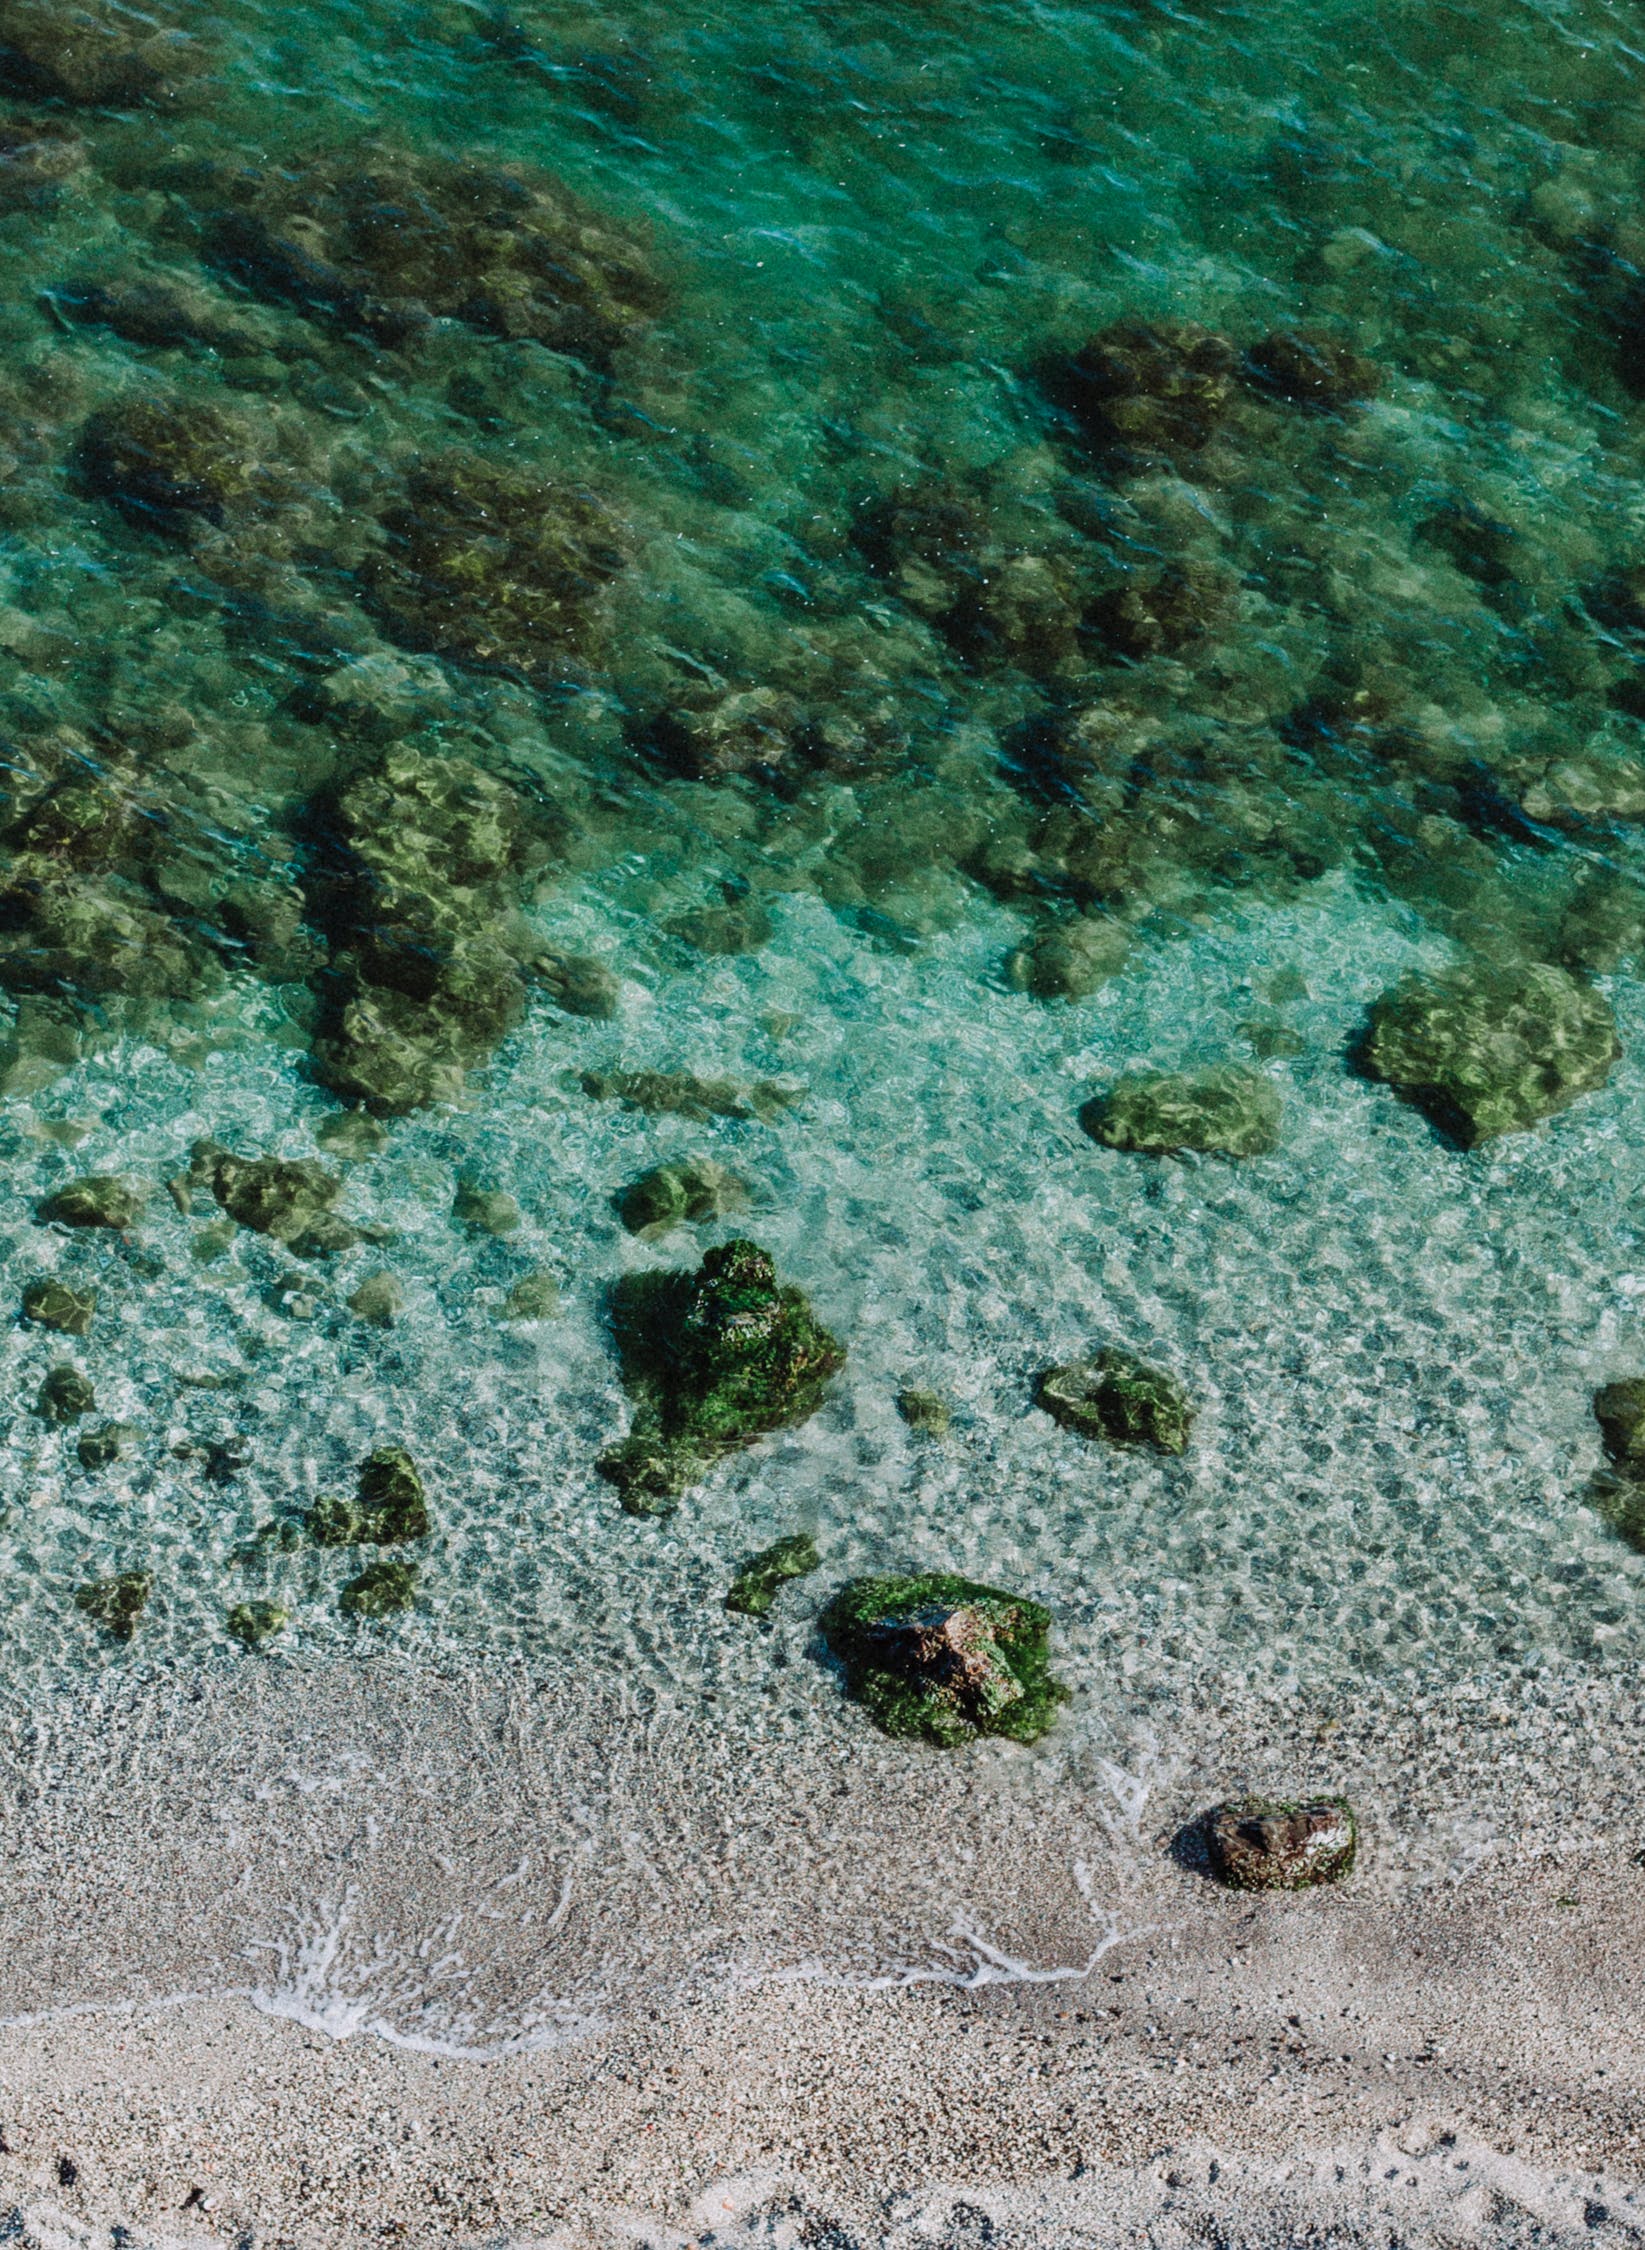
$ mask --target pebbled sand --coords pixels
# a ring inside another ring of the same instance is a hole
[[[264,1677],[251,1688],[160,1682],[88,1722],[14,1731],[0,1960],[12,2020],[0,2033],[0,2194],[19,2242],[380,2244],[865,2243],[1622,2243],[1645,2239],[1645,1949],[1634,1705],[1571,1681],[1496,1682],[1421,1707],[1383,1691],[1333,1722],[1285,1705],[1181,1723],[1169,1753],[921,1761],[918,1771],[866,1744],[849,1715],[807,1764],[538,1681],[434,1677],[391,1669]],[[1350,1887],[1291,1899],[1229,1898],[1167,1848],[1215,1773],[1257,1783],[1345,1781],[1367,1812],[1367,1861]],[[612,1870],[637,1867],[630,1888],[601,1883],[624,1928],[579,1918],[547,1849],[567,1819],[597,1862],[589,1804],[564,1793],[604,1774]],[[530,2046],[479,2061],[391,2042],[456,2035],[428,1997],[455,1989]],[[572,2038],[570,2014],[522,2028],[546,1962],[596,2027]],[[646,1737],[625,1796],[612,1780],[637,1731]],[[300,1743],[306,1795],[273,1781]],[[812,1928],[789,1928],[805,1898],[823,1901]],[[328,1884],[347,1912],[311,1911]]]

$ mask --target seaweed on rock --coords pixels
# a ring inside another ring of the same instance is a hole
[[[815,1572],[821,1567],[821,1558],[813,1537],[803,1532],[780,1539],[743,1562],[726,1596],[726,1608],[735,1613],[758,1617],[769,1615],[781,1586]]]
[[[1087,1360],[1055,1366],[1042,1373],[1036,1385],[1035,1402],[1063,1426],[1088,1439],[1101,1438],[1117,1445],[1147,1446],[1163,1454],[1180,1454],[1187,1449],[1195,1411],[1178,1379],[1121,1348],[1106,1347]]]
[[[1236,1158],[1272,1153],[1279,1145],[1282,1104],[1276,1087],[1260,1071],[1228,1063],[1191,1073],[1138,1072],[1123,1076],[1081,1110],[1080,1123],[1092,1138],[1107,1148],[1149,1154],[1201,1153]]]
[[[947,1572],[855,1579],[834,1596],[818,1620],[822,1639],[844,1669],[848,1689],[886,1733],[951,1749],[985,1734],[1032,1742],[1049,1729],[1068,1690],[1050,1674],[1048,1644],[1050,1611],[1031,1601]]]
[[[425,1539],[433,1529],[423,1483],[412,1457],[402,1448],[393,1445],[376,1448],[359,1467],[356,1495],[352,1499],[322,1496],[309,1511],[305,1521],[309,1536],[321,1547],[367,1544],[394,1545]]]
[[[1073,419],[1087,445],[1113,471],[1135,474],[1164,462],[1177,465],[1201,453],[1216,435],[1233,399],[1237,365],[1234,347],[1223,337],[1194,323],[1123,321],[1104,329],[1072,354],[1043,371],[1047,390]]]
[[[696,1274],[664,1271],[624,1276],[613,1292],[612,1325],[626,1386],[637,1403],[632,1434],[600,1457],[599,1472],[620,1489],[629,1512],[650,1515],[671,1514],[681,1492],[703,1475],[715,1460],[777,1429],[804,1422],[820,1407],[828,1381],[845,1362],[844,1348],[816,1320],[799,1289],[779,1283],[770,1255],[748,1240],[736,1239],[707,1251]]]

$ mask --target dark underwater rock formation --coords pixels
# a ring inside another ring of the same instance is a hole
[[[1177,465],[1201,452],[1215,435],[1232,401],[1236,372],[1235,348],[1224,338],[1194,323],[1122,321],[1100,332],[1049,373],[1048,385],[1057,401],[1074,417],[1086,442],[1112,469],[1133,473],[1163,461]]]
[[[43,1382],[37,1398],[35,1412],[45,1421],[60,1425],[70,1425],[94,1409],[95,1389],[90,1379],[72,1365],[61,1363],[50,1369]]]
[[[770,1613],[778,1591],[784,1584],[813,1573],[821,1567],[821,1558],[812,1536],[802,1533],[783,1538],[746,1560],[740,1568],[726,1596],[727,1610],[760,1618]]]
[[[312,1159],[239,1158],[215,1141],[201,1140],[191,1148],[190,1184],[207,1188],[226,1213],[240,1226],[292,1245],[324,1225],[342,1185],[340,1178]]]
[[[145,1193],[126,1179],[111,1175],[89,1175],[66,1183],[42,1200],[35,1211],[38,1221],[76,1228],[105,1228],[124,1231],[135,1223],[144,1208]]]
[[[129,107],[172,99],[206,61],[202,45],[185,32],[136,7],[108,5],[106,0],[75,0],[75,4],[58,5],[55,0],[0,0],[0,87],[32,99],[47,98],[80,107]]]
[[[1506,965],[1469,963],[1435,976],[1410,976],[1375,1002],[1358,1053],[1359,1068],[1423,1110],[1442,1131],[1466,1148],[1509,1132],[1527,1130],[1604,1084],[1621,1050],[1610,1005],[1598,991],[1555,965],[1536,962]]]
[[[1376,364],[1339,339],[1312,329],[1276,330],[1254,343],[1245,355],[1244,370],[1248,383],[1261,393],[1285,403],[1321,413],[1339,413],[1374,396],[1380,387],[1381,372]]]
[[[614,1199],[618,1215],[627,1231],[646,1239],[665,1234],[681,1224],[700,1224],[748,1207],[747,1186],[735,1175],[712,1159],[697,1157],[653,1168],[631,1183]]]
[[[79,1290],[57,1277],[45,1277],[26,1284],[22,1297],[22,1317],[36,1325],[83,1338],[90,1332],[98,1301],[96,1289]]]
[[[887,1734],[952,1748],[986,1734],[1032,1742],[1049,1728],[1067,1691],[1049,1671],[1050,1612],[1035,1603],[950,1573],[855,1579],[832,1598],[818,1622],[823,1641],[844,1669],[848,1690]]]
[[[401,1447],[389,1445],[375,1449],[359,1468],[356,1495],[351,1499],[323,1495],[308,1512],[305,1525],[315,1544],[324,1547],[365,1544],[392,1545],[425,1539],[433,1529],[422,1478],[410,1455]]]
[[[1195,1414],[1186,1392],[1174,1376],[1117,1347],[1107,1347],[1085,1360],[1051,1367],[1038,1378],[1035,1402],[1063,1426],[1088,1439],[1103,1439],[1119,1445],[1147,1446],[1166,1455],[1185,1452]]]
[[[74,1595],[75,1608],[113,1638],[120,1641],[130,1641],[152,1593],[153,1575],[145,1571],[127,1571],[81,1585]]]
[[[339,1597],[339,1609],[347,1617],[367,1621],[377,1621],[405,1612],[414,1606],[419,1588],[420,1567],[413,1563],[387,1559],[371,1563],[343,1585]]]
[[[1190,1073],[1139,1072],[1124,1076],[1082,1109],[1080,1123],[1096,1142],[1112,1149],[1152,1154],[1201,1153],[1237,1158],[1270,1153],[1278,1147],[1282,1109],[1279,1091],[1260,1071],[1229,1063]]]
[[[621,1489],[625,1507],[638,1514],[670,1514],[680,1494],[721,1457],[776,1429],[804,1422],[819,1408],[829,1380],[845,1362],[844,1347],[815,1320],[801,1291],[778,1281],[770,1255],[748,1240],[735,1239],[706,1252],[697,1273],[657,1272],[624,1276],[613,1293],[612,1324],[626,1386],[637,1403],[632,1434],[600,1458],[600,1473]]]

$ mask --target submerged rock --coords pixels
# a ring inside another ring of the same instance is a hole
[[[1086,1360],[1054,1366],[1038,1377],[1035,1401],[1060,1424],[1083,1437],[1132,1446],[1146,1446],[1173,1456],[1186,1451],[1195,1412],[1177,1378],[1122,1349],[1109,1346]]]
[[[1038,1604],[948,1573],[852,1580],[831,1600],[818,1622],[825,1644],[844,1668],[848,1689],[886,1733],[951,1747],[990,1733],[1029,1742],[1046,1732],[1068,1691],[1049,1673],[1049,1612]]]
[[[726,1608],[734,1612],[752,1616],[767,1616],[782,1585],[815,1572],[821,1565],[821,1557],[811,1535],[802,1533],[780,1539],[744,1562],[726,1596]]]
[[[74,1596],[75,1608],[118,1641],[130,1641],[149,1600],[153,1585],[152,1573],[144,1571],[126,1571],[79,1586]]]
[[[81,1435],[76,1448],[77,1457],[81,1466],[90,1472],[110,1466],[130,1454],[140,1433],[133,1425],[111,1420]]]
[[[201,67],[205,57],[198,42],[155,16],[103,0],[79,0],[75,5],[57,5],[54,0],[0,0],[0,85],[30,98],[47,98],[78,106],[133,106],[170,97]]]
[[[54,1276],[30,1282],[23,1290],[22,1313],[27,1321],[67,1334],[84,1338],[90,1331],[98,1302],[96,1289],[77,1290]]]
[[[360,1467],[355,1498],[321,1497],[307,1514],[306,1527],[315,1544],[326,1547],[360,1544],[398,1544],[426,1538],[432,1529],[423,1483],[413,1460],[402,1447],[386,1446],[375,1449]]]
[[[132,1226],[140,1215],[145,1201],[144,1192],[124,1179],[106,1175],[92,1175],[71,1181],[41,1201],[35,1212],[41,1222],[79,1228],[103,1227],[122,1231]]]
[[[617,1099],[625,1107],[649,1114],[676,1114],[701,1123],[718,1116],[769,1121],[804,1098],[805,1089],[791,1081],[761,1080],[749,1087],[727,1079],[705,1079],[686,1072],[616,1070],[583,1072],[579,1082],[584,1093],[597,1100]]]
[[[1595,1391],[1592,1404],[1608,1456],[1620,1469],[1645,1482],[1645,1378],[1625,1378],[1606,1385]]]
[[[952,1423],[952,1408],[947,1400],[935,1392],[913,1388],[900,1391],[896,1399],[897,1410],[904,1422],[917,1433],[939,1439],[948,1436]]]
[[[1323,413],[1339,413],[1374,396],[1380,388],[1381,372],[1377,365],[1340,340],[1314,330],[1279,330],[1257,341],[1245,355],[1244,370],[1248,382],[1260,392],[1287,403]]]
[[[208,1188],[229,1217],[241,1226],[293,1245],[312,1235],[316,1251],[348,1247],[356,1237],[349,1229],[347,1243],[330,1234],[324,1224],[343,1182],[315,1160],[267,1158],[251,1160],[239,1158],[213,1140],[201,1140],[191,1148],[190,1182]]]
[[[1087,442],[1114,467],[1135,472],[1162,460],[1177,463],[1202,451],[1214,435],[1231,401],[1236,369],[1235,351],[1226,339],[1190,322],[1118,322],[1093,338],[1052,374],[1052,391],[1076,419]]]
[[[93,414],[81,435],[80,464],[89,489],[156,528],[177,532],[182,518],[198,515],[218,523],[253,504],[261,482],[260,467],[246,435],[232,419],[202,401],[177,397],[133,397],[117,401]]]
[[[338,1607],[344,1615],[362,1620],[377,1620],[401,1613],[415,1605],[421,1571],[417,1565],[396,1560],[383,1560],[368,1565],[341,1588]]]
[[[236,1604],[228,1611],[225,1622],[227,1631],[249,1649],[261,1647],[280,1633],[290,1621],[291,1612],[288,1608],[269,1600],[256,1599]]]
[[[1109,654],[1137,661],[1179,652],[1230,617],[1238,584],[1227,572],[1214,565],[1191,561],[1171,564],[1152,574],[1136,575],[1096,596],[1087,607],[1083,621],[1088,635]]]
[[[631,1513],[670,1513],[679,1494],[723,1454],[750,1445],[769,1431],[803,1422],[818,1409],[830,1377],[844,1364],[845,1350],[815,1319],[801,1291],[778,1281],[770,1256],[750,1241],[735,1239],[706,1252],[697,1273],[661,1272],[624,1276],[613,1293],[612,1324],[626,1386],[637,1403],[633,1434],[600,1458],[600,1473],[619,1487]]]
[[[501,1236],[516,1231],[521,1223],[520,1207],[515,1197],[507,1191],[485,1187],[467,1178],[459,1180],[453,1203],[453,1216],[458,1224],[473,1232]]]
[[[60,1425],[72,1424],[95,1407],[95,1389],[89,1378],[71,1365],[64,1363],[50,1369],[38,1394],[35,1411],[43,1420]]]
[[[656,1167],[634,1181],[613,1200],[618,1215],[627,1231],[644,1239],[660,1236],[680,1225],[704,1223],[748,1207],[748,1188],[737,1176],[711,1159],[699,1157]]]
[[[1124,1075],[1081,1111],[1080,1122],[1092,1139],[1112,1149],[1154,1154],[1193,1152],[1238,1158],[1274,1152],[1279,1143],[1282,1106],[1278,1090],[1264,1074],[1231,1063],[1184,1074],[1141,1072]]]
[[[1012,951],[1004,964],[1007,983],[1042,1000],[1086,998],[1121,972],[1131,949],[1130,933],[1117,920],[1093,916],[1055,925]]]
[[[1528,1129],[1604,1084],[1621,1050],[1610,1005],[1598,991],[1554,965],[1470,963],[1436,976],[1409,976],[1375,1002],[1357,1055],[1360,1068],[1424,1111],[1442,1131],[1466,1148],[1505,1133]]]
[[[404,1307],[404,1292],[396,1277],[388,1271],[379,1271],[365,1277],[347,1299],[348,1307],[359,1318],[372,1325],[384,1328],[391,1328]]]
[[[538,1270],[522,1275],[513,1285],[504,1301],[503,1314],[506,1319],[533,1322],[554,1317],[560,1309],[560,1296],[558,1283],[554,1275],[546,1271]]]
[[[366,1110],[357,1109],[339,1112],[321,1120],[314,1130],[314,1136],[319,1145],[345,1160],[365,1160],[381,1152],[390,1139],[387,1129]]]
[[[1249,1797],[1218,1806],[1204,1821],[1205,1839],[1213,1871],[1229,1887],[1242,1890],[1295,1890],[1343,1880],[1352,1870],[1357,1846],[1356,1820],[1346,1800],[1330,1797],[1291,1804]]]
[[[593,1019],[611,1019],[620,1011],[621,980],[608,965],[594,957],[564,953],[551,947],[538,950],[528,965],[554,1004],[570,1014]]]

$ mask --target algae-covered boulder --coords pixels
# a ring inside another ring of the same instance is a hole
[[[1184,1074],[1149,1072],[1128,1073],[1081,1111],[1081,1124],[1095,1141],[1112,1149],[1152,1154],[1192,1152],[1239,1158],[1270,1153],[1278,1147],[1282,1112],[1279,1092],[1261,1072],[1230,1063]]]
[[[75,1608],[115,1639],[129,1642],[151,1595],[153,1584],[152,1574],[145,1571],[126,1571],[79,1586],[74,1596]]]
[[[830,1601],[819,1621],[822,1638],[844,1669],[848,1688],[886,1733],[951,1748],[985,1734],[1032,1742],[1048,1729],[1067,1690],[1049,1673],[1049,1611],[1033,1602],[946,1572],[852,1580]]]
[[[378,1620],[406,1611],[415,1604],[420,1576],[418,1565],[393,1560],[384,1560],[370,1564],[342,1586],[339,1597],[339,1608],[345,1616],[365,1620]]]
[[[1235,351],[1226,339],[1192,323],[1124,321],[1103,330],[1051,374],[1052,391],[1075,418],[1087,442],[1116,470],[1134,472],[1164,461],[1176,464],[1190,459],[1210,442],[1229,407],[1236,371]]]
[[[761,1080],[748,1087],[732,1080],[704,1078],[689,1072],[613,1069],[583,1072],[578,1083],[592,1099],[621,1101],[622,1106],[652,1115],[675,1114],[699,1123],[721,1116],[770,1122],[803,1098],[805,1088],[789,1080]]]
[[[1013,950],[1005,962],[1006,982],[1040,1000],[1083,999],[1106,984],[1123,969],[1131,947],[1130,935],[1119,921],[1093,916],[1058,924]]]
[[[554,1274],[540,1269],[523,1274],[510,1288],[502,1306],[503,1318],[525,1322],[535,1322],[554,1317],[560,1309],[559,1285]]]
[[[91,1175],[71,1181],[42,1200],[35,1213],[40,1222],[78,1228],[104,1228],[124,1230],[132,1226],[141,1213],[145,1199],[143,1192],[122,1178],[106,1175]]]
[[[1089,637],[1110,655],[1138,661],[1182,651],[1229,617],[1237,591],[1237,581],[1219,567],[1192,560],[1168,564],[1162,569],[1135,573],[1095,596],[1086,609],[1084,623]]]
[[[1060,1424],[1083,1437],[1129,1446],[1145,1446],[1172,1456],[1186,1451],[1195,1412],[1177,1378],[1120,1348],[1107,1347],[1085,1360],[1054,1366],[1038,1377],[1035,1401]]]
[[[743,1615],[762,1616],[769,1614],[781,1585],[816,1572],[822,1561],[812,1536],[802,1533],[786,1537],[747,1559],[741,1566],[726,1596],[726,1609]]]
[[[1645,1481],[1645,1378],[1625,1378],[1600,1387],[1593,1396],[1593,1412],[1600,1426],[1605,1449],[1611,1460],[1628,1475]]]
[[[77,1290],[57,1277],[44,1277],[26,1285],[22,1297],[22,1315],[29,1322],[67,1334],[83,1337],[89,1334],[98,1302],[96,1289]]]
[[[465,1177],[459,1180],[453,1202],[453,1216],[458,1224],[472,1232],[501,1236],[516,1231],[521,1223],[521,1213],[516,1197],[504,1190],[487,1187],[473,1178]]]
[[[817,1411],[829,1379],[844,1364],[845,1350],[815,1319],[801,1291],[778,1281],[770,1255],[751,1242],[736,1238],[707,1252],[697,1273],[659,1272],[624,1276],[613,1293],[612,1324],[626,1386],[637,1405],[632,1435],[600,1458],[600,1472],[620,1488],[632,1513],[669,1513],[679,1494],[717,1458],[778,1428],[798,1424]]]
[[[342,1181],[315,1160],[266,1158],[250,1160],[239,1158],[213,1140],[201,1140],[191,1148],[190,1183],[208,1188],[225,1212],[240,1225],[284,1243],[294,1243],[319,1228],[321,1243],[329,1239],[321,1226],[341,1188]]]
[[[712,1159],[697,1157],[653,1168],[628,1185],[613,1200],[618,1215],[627,1231],[644,1239],[660,1236],[680,1225],[703,1223],[746,1208],[750,1197],[742,1180]]]
[[[907,1426],[918,1434],[936,1439],[945,1438],[950,1432],[953,1416],[949,1401],[939,1394],[926,1389],[906,1388],[897,1393],[896,1404],[898,1412]]]
[[[1203,1825],[1212,1870],[1227,1887],[1249,1891],[1295,1890],[1343,1880],[1352,1871],[1357,1847],[1357,1827],[1352,1810],[1342,1798],[1325,1798],[1293,1803],[1246,1797],[1215,1808]]]
[[[402,1447],[386,1446],[375,1449],[359,1468],[356,1494],[352,1499],[322,1496],[307,1515],[306,1526],[315,1544],[326,1547],[359,1544],[399,1544],[427,1537],[432,1529],[423,1483],[413,1460]]]
[[[381,1328],[391,1328],[404,1307],[404,1292],[396,1277],[386,1270],[366,1275],[346,1300],[350,1309],[360,1320]]]
[[[1509,964],[1469,963],[1436,976],[1409,976],[1375,1002],[1357,1056],[1364,1074],[1386,1082],[1465,1148],[1502,1134],[1529,1129],[1605,1083],[1621,1050],[1611,1009],[1603,994],[1549,963]]]
[[[35,1411],[43,1420],[60,1425],[73,1424],[95,1407],[95,1386],[81,1371],[65,1362],[50,1369],[43,1382],[37,1398]]]
[[[208,251],[244,288],[315,318],[396,346],[410,341],[434,319],[454,319],[498,338],[526,340],[603,365],[660,310],[669,293],[636,235],[594,209],[556,180],[531,169],[367,142],[340,149],[283,155],[277,164],[219,175],[223,205],[205,219]]]
[[[200,43],[147,10],[95,0],[65,5],[56,0],[0,0],[0,87],[31,99],[49,99],[72,105],[129,107],[171,98],[201,66],[204,56]]]
[[[225,1622],[227,1631],[249,1649],[259,1648],[277,1636],[290,1621],[291,1612],[288,1608],[269,1600],[256,1599],[236,1604],[228,1611]]]
[[[259,465],[247,436],[231,418],[201,401],[171,397],[136,397],[119,400],[93,414],[81,434],[80,465],[89,489],[150,526],[176,534],[190,515],[220,522],[252,505],[261,481]]]

